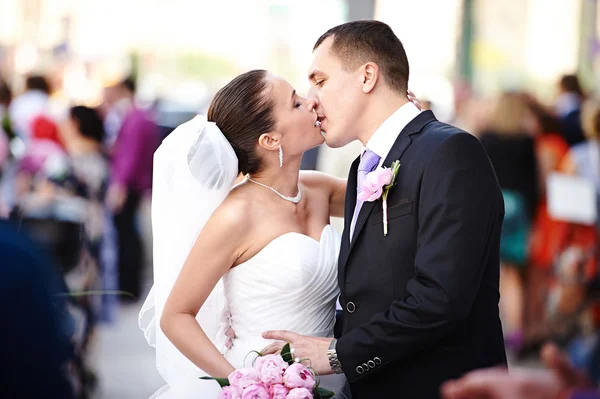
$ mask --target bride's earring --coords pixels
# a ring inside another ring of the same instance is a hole
[[[281,145],[279,145],[279,157],[280,169],[283,165],[283,153]]]

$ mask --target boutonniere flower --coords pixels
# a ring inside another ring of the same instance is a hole
[[[388,232],[387,207],[387,198],[392,187],[395,186],[400,164],[401,166],[399,159],[392,164],[390,168],[379,168],[367,174],[364,187],[361,193],[359,194],[358,199],[362,201],[372,202],[381,198],[383,202],[382,204],[383,214],[384,236],[387,236]]]

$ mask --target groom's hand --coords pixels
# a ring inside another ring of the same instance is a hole
[[[279,341],[268,346],[260,352],[264,355],[280,353],[283,346],[288,342],[293,352],[293,357],[303,360],[310,360],[311,367],[314,369],[317,375],[324,375],[333,374],[327,354],[327,351],[332,341],[332,338],[321,338],[304,336],[288,331],[271,331],[263,333],[262,337],[266,339]]]

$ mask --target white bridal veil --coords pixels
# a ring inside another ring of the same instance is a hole
[[[200,115],[192,120],[178,127],[165,139],[154,155],[152,209],[153,252],[154,258],[154,284],[139,314],[139,324],[149,344],[156,348],[156,365],[160,374],[171,388],[179,381],[206,375],[179,352],[160,330],[160,318],[167,298],[182,267],[198,235],[214,211],[223,201],[231,189],[238,174],[238,160],[231,146],[217,126]],[[227,327],[226,303],[221,280],[202,307],[196,318],[207,335],[222,353],[227,352],[225,331]]]

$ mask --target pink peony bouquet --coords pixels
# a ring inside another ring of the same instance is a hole
[[[217,399],[328,399],[334,396],[333,392],[320,387],[313,373],[301,362],[293,360],[289,344],[282,349],[281,355],[268,355],[258,357],[253,368],[245,368],[236,370],[226,378],[220,378],[202,377],[202,379],[215,380],[221,385],[222,389]]]

